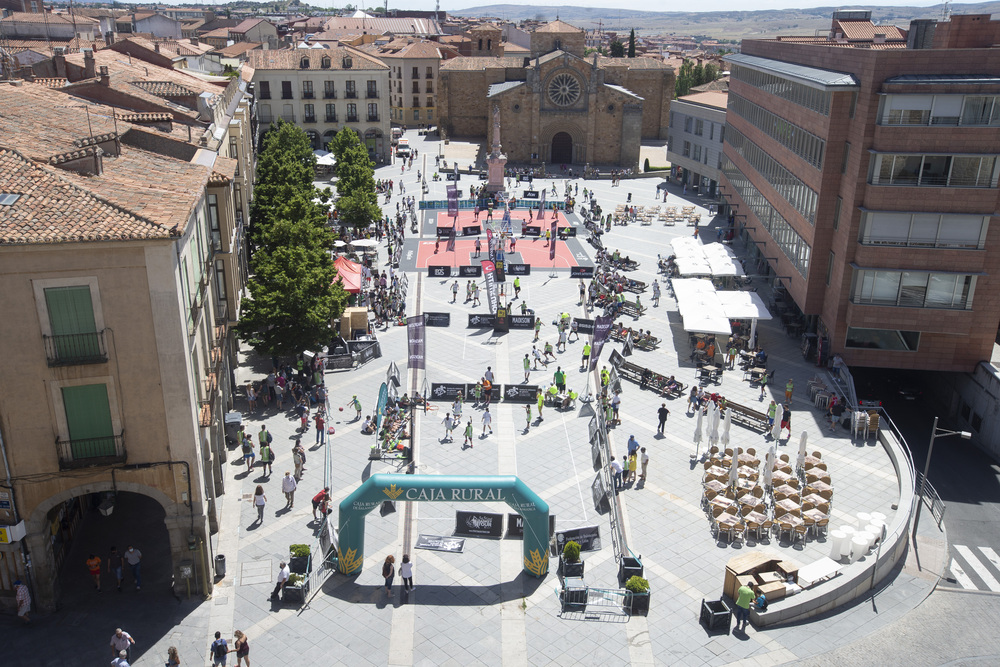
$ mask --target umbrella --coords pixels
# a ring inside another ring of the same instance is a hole
[[[737,482],[738,478],[739,456],[737,451],[734,451],[731,462],[731,465],[729,473],[729,486],[735,486]]]
[[[370,239],[361,239],[352,242],[351,244],[355,247],[374,247],[378,245],[377,241]]]
[[[757,318],[753,318],[751,322],[751,330],[749,340],[748,342],[751,350],[755,347],[756,343],[757,329]]]
[[[693,440],[696,446],[696,449],[691,458],[698,458],[699,446],[702,440],[702,411],[700,407],[696,407],[697,414],[696,427],[695,432],[693,436]]]
[[[806,455],[807,439],[807,431],[802,431],[800,439],[796,468],[800,471],[804,466],[804,460]]]
[[[781,432],[781,422],[779,418],[776,418],[771,432],[772,439],[776,441],[778,440]]]
[[[730,432],[732,412],[732,409],[727,409],[724,421],[723,422],[723,430],[720,441],[724,446],[728,446],[730,442]]]
[[[767,453],[765,459],[765,467],[763,477],[765,487],[770,487],[772,484],[773,468],[775,457],[775,450],[772,444]]]
[[[346,247],[347,245],[346,243],[340,240],[335,240],[333,244],[335,248],[336,247]]]
[[[719,412],[718,407],[714,402],[710,402],[708,406],[709,411],[708,418],[710,431],[708,435],[708,440],[710,445],[714,445],[718,443],[719,437],[719,433],[718,429],[719,425]]]

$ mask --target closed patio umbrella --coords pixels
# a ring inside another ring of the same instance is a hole
[[[735,486],[738,479],[739,456],[737,451],[734,451],[731,462],[731,465],[729,473],[729,486]]]
[[[714,402],[710,402],[708,406],[709,410],[708,419],[709,419],[710,431],[708,437],[708,441],[710,445],[714,445],[718,443],[719,437],[719,411],[718,407]]]
[[[727,409],[723,423],[723,431],[720,439],[720,443],[725,446],[728,446],[730,442],[730,432],[732,412],[732,409]]]
[[[693,441],[696,446],[695,452],[693,453],[692,458],[697,458],[699,452],[700,444],[702,440],[702,411],[699,406],[696,410],[697,410],[696,428],[693,437]]]
[[[796,469],[800,470],[804,468],[804,460],[806,455],[807,441],[807,431],[802,431],[800,439],[798,455],[797,458]]]

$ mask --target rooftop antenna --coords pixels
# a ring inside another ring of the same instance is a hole
[[[942,13],[942,19],[946,21],[950,20],[951,12],[950,4],[950,0],[946,0],[943,6]]]

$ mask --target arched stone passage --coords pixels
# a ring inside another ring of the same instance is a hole
[[[457,476],[376,474],[372,476],[339,504],[338,570],[344,574],[355,574],[361,571],[364,557],[365,516],[386,500],[445,502],[505,502],[524,518],[523,555],[523,570],[537,577],[542,577],[548,572],[548,537],[549,507],[516,476]]]
[[[551,146],[551,162],[554,164],[567,164],[573,162],[573,140],[570,134],[566,132],[558,132],[553,136]]]

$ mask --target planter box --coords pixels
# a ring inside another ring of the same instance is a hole
[[[709,633],[723,631],[728,635],[730,631],[732,612],[728,605],[722,599],[714,601],[708,601],[702,600],[700,615],[700,622]]]
[[[563,584],[562,607],[562,612],[573,611],[581,612],[586,610],[588,595],[587,586],[582,578],[572,577],[564,579]]]
[[[566,562],[562,555],[559,558],[558,574],[564,578],[569,577],[582,578],[584,575],[584,561],[582,560],[572,563]]]
[[[288,562],[289,568],[291,573],[301,574],[304,575],[308,574],[311,569],[311,556],[299,556],[301,557],[290,556]]]
[[[626,591],[624,603],[625,611],[632,615],[637,615],[646,616],[648,613],[650,597],[650,593],[635,593],[630,591]]]
[[[283,591],[282,598],[283,602],[298,603],[304,603],[309,587],[307,582],[305,582],[292,586],[286,586],[282,589]]]
[[[643,577],[643,566],[639,558],[623,557],[620,565],[618,574],[619,584],[623,587],[631,576],[636,576]]]

